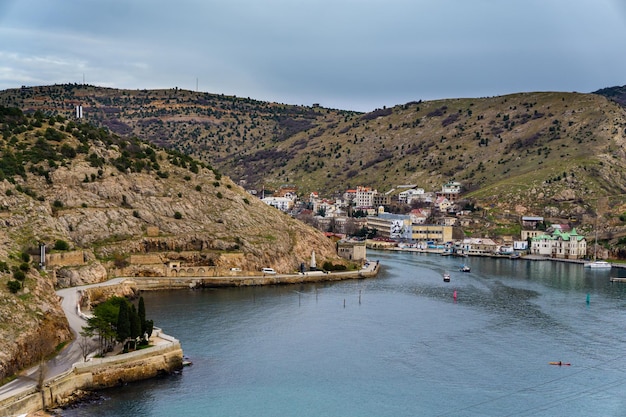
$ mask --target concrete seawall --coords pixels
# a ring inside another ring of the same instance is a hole
[[[151,378],[164,373],[169,373],[182,368],[183,352],[179,341],[169,336],[158,333],[156,336],[160,342],[156,345],[148,348],[125,354],[96,359],[86,362],[75,363],[71,370],[51,380],[47,380],[41,391],[34,388],[22,392],[16,395],[0,401],[0,416],[7,416],[24,414],[57,407],[78,390],[93,390],[112,387],[122,383]]]
[[[378,274],[380,267],[379,263],[375,261],[370,263],[368,267],[354,271],[346,271],[325,273],[321,271],[309,272],[302,274],[283,274],[256,276],[199,277],[128,277],[128,279],[133,281],[140,290],[163,290],[176,289],[229,287],[275,285],[337,281],[352,279],[358,279],[374,277]]]

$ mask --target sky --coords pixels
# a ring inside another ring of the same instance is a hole
[[[124,89],[178,88],[297,105],[319,104],[328,108],[367,111],[419,100],[496,96],[520,92],[551,91],[591,92],[606,87],[626,85],[626,0],[60,0],[0,0],[0,90],[25,86],[77,83]]]

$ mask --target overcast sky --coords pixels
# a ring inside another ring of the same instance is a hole
[[[320,104],[325,107],[365,111],[422,99],[480,97],[532,91],[567,91],[590,92],[606,87],[626,85],[626,0],[200,0],[0,0],[0,89],[66,83],[85,83],[99,86],[134,89],[170,88],[174,87],[291,104]]]

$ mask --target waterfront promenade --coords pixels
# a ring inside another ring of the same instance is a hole
[[[590,261],[587,259],[567,259],[536,255],[522,255],[516,258],[511,258],[511,255],[500,254],[469,254],[461,258],[469,257],[503,259],[510,259],[536,261],[547,261],[562,262],[578,264],[583,264]],[[444,255],[444,249],[415,248],[411,247],[401,247],[389,245],[376,245],[374,246],[368,246],[369,249],[376,250],[398,252],[407,252],[431,254],[446,256],[456,256],[454,255]],[[611,265],[612,268],[626,269],[626,262],[613,262],[607,260]]]
[[[380,265],[379,261],[368,261],[361,269],[348,271],[327,272],[323,271],[310,271],[302,273],[286,274],[237,275],[229,276],[187,276],[165,277],[127,277],[126,279],[133,281],[139,289],[144,291],[198,288],[236,287],[292,284],[335,281],[375,277],[379,273]]]

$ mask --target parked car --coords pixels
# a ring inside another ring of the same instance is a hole
[[[263,275],[264,274],[276,274],[276,271],[272,268],[262,268]]]

